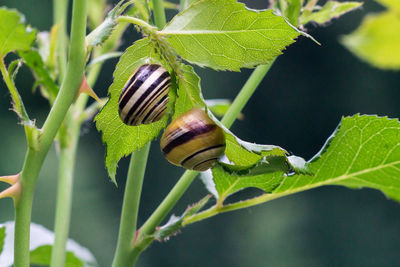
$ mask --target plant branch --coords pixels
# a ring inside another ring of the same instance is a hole
[[[146,22],[140,19],[128,16],[121,16],[116,20],[119,22],[124,22],[134,24],[139,26],[149,31],[150,32],[154,32],[158,29],[157,28],[152,26]]]
[[[185,172],[174,187],[158,207],[140,229],[134,251],[136,259],[140,254],[154,239],[152,235],[155,229],[167,215],[175,205],[193,181],[199,172],[194,171],[185,171]],[[268,64],[257,67],[243,87],[223,118],[221,122],[229,129],[246,104],[255,90],[267,73],[272,65],[275,59]]]
[[[65,121],[66,130],[61,138],[65,139],[60,141],[60,164],[58,184],[56,215],[54,233],[55,231],[55,243],[52,251],[51,266],[54,267],[65,266],[66,244],[68,238],[70,223],[71,209],[73,186],[73,181],[75,166],[78,145],[81,126],[83,122],[82,114],[85,112],[85,109],[89,96],[81,93],[74,105],[70,108]],[[102,63],[100,63],[90,69],[88,74],[87,81],[90,86],[93,86],[98,76],[101,69]],[[97,48],[92,52],[96,55]]]
[[[113,267],[126,266],[133,266],[135,263],[139,255],[136,248],[133,247],[136,240],[136,226],[137,216],[140,200],[140,195],[142,187],[142,183],[147,161],[150,144],[134,154],[130,163],[124,197],[119,234],[118,243],[113,262]],[[154,16],[157,28],[162,29],[166,23],[165,12],[162,0],[153,0]],[[131,17],[121,16],[117,20],[136,24],[154,33],[154,28],[143,21]],[[133,176],[136,171],[137,178]]]
[[[71,42],[69,54],[69,59],[67,71],[61,89],[51,110],[44,124],[39,141],[39,150],[36,151],[29,147],[26,156],[21,176],[22,194],[21,199],[15,204],[16,208],[14,253],[15,267],[29,267],[29,235],[31,216],[33,195],[37,178],[44,160],[58,130],[75,96],[81,82],[83,74],[85,58],[86,13],[87,5],[87,1],[83,0],[73,0],[73,7],[71,33]]]
[[[133,261],[132,254],[132,242],[136,237],[136,227],[142,186],[150,147],[150,143],[147,144],[140,150],[132,154],[128,172],[124,195],[119,234],[117,247],[114,260],[112,266],[116,267],[121,266],[131,266]]]
[[[66,246],[67,238],[68,240],[71,212],[72,201],[73,183],[75,164],[75,159],[79,137],[80,128],[81,124],[77,121],[71,123],[74,119],[69,111],[66,121],[66,125],[71,126],[67,128],[66,132],[70,132],[70,134],[66,133],[63,138],[69,139],[67,145],[61,145],[59,161],[59,174],[58,181],[57,200],[55,222],[54,233],[55,231],[55,239],[51,257],[51,267],[60,267],[65,266]]]
[[[230,128],[240,113],[263,79],[268,72],[275,60],[274,58],[269,64],[265,65],[261,65],[256,68],[251,75],[239,93],[223,118],[222,117],[221,123],[227,127]]]

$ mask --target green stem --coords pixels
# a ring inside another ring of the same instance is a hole
[[[256,68],[251,75],[237,96],[225,115],[220,122],[227,127],[230,128],[240,113],[263,79],[268,72],[272,65],[275,59],[266,65],[261,65]]]
[[[72,203],[73,181],[75,165],[75,158],[79,137],[80,128],[81,124],[79,122],[71,123],[67,123],[65,124],[72,126],[67,128],[71,133],[66,135],[68,139],[68,145],[61,145],[59,162],[60,160],[58,182],[57,201],[55,222],[55,226],[54,230],[55,234],[55,240],[53,250],[52,248],[51,263],[51,267],[61,267],[65,266],[66,244],[68,238]],[[69,118],[70,122],[74,118]]]
[[[321,186],[327,184],[320,182],[306,188],[302,187],[296,188],[296,189],[274,194],[264,194],[257,197],[242,201],[230,204],[225,205],[221,207],[216,205],[200,213],[194,215],[184,220],[183,225],[184,226],[206,219],[222,213],[246,208],[261,204],[287,195],[293,194],[302,191],[307,190]]]
[[[148,247],[148,246],[153,240],[152,234],[157,226],[158,226],[176,204],[183,194],[193,181],[199,172],[194,171],[185,171],[185,172],[174,187],[159,206],[153,213],[140,229],[133,253],[137,259],[141,252]],[[242,110],[254,92],[273,64],[274,60],[272,60],[268,65],[264,65],[257,67],[243,87],[223,118],[221,122],[229,129]]]
[[[67,64],[67,29],[66,25],[67,25],[68,6],[69,0],[53,0],[53,12],[54,16],[53,23],[58,25],[59,29],[58,36],[58,45],[57,49],[58,53],[58,63],[59,77],[59,81],[63,81]]]
[[[15,267],[29,267],[29,235],[31,214],[33,195],[37,178],[45,157],[47,154],[57,132],[76,94],[82,79],[85,60],[85,43],[86,21],[86,13],[87,1],[83,0],[74,0],[73,7],[71,34],[71,42],[69,54],[69,60],[67,72],[60,91],[52,108],[44,124],[39,141],[39,150],[35,151],[29,148],[26,155],[21,177],[22,194],[20,200],[16,202],[15,236],[14,243],[15,250],[14,251]]]
[[[126,185],[126,190],[124,194],[123,208],[121,216],[121,222],[118,243],[113,264],[113,267],[126,266],[133,266],[135,263],[140,253],[138,253],[137,247],[133,247],[136,240],[136,231],[136,222],[138,209],[139,205],[141,188],[143,177],[139,177],[144,175],[144,170],[146,165],[148,154],[148,150],[146,154],[141,152],[131,160],[129,170],[133,169],[143,167],[143,174],[139,173],[135,183],[132,180],[132,185]],[[157,27],[161,29],[165,26],[166,22],[165,12],[162,0],[153,0],[154,19]],[[139,25],[149,30],[154,31],[154,27],[149,25],[145,22],[134,18],[124,17],[120,17],[119,21],[123,21]],[[134,202],[128,200],[136,198]],[[128,182],[129,180],[130,172],[128,172]]]
[[[166,19],[165,12],[163,4],[163,0],[152,0],[154,13],[154,17],[155,23],[158,28],[158,29],[162,29],[165,25],[166,23]]]
[[[54,245],[52,250],[50,266],[54,267],[58,266],[62,267],[65,266],[65,249],[69,231],[72,200],[72,195],[74,168],[75,162],[74,157],[77,148],[78,138],[76,138],[72,135],[69,145],[65,146],[63,144],[67,141],[61,141],[62,144],[60,149],[59,167],[57,200],[54,231],[55,235]],[[59,81],[63,81],[67,64],[67,34],[66,23],[68,11],[68,0],[53,0],[53,12],[54,16],[53,23],[59,26],[57,49],[57,53],[59,76]],[[70,138],[67,133],[63,136]],[[66,118],[70,117],[68,114]]]
[[[14,267],[29,267],[29,250],[30,228],[32,205],[36,178],[40,171],[42,160],[38,155],[38,153],[31,148],[28,148],[22,172],[20,177],[22,178],[21,183],[21,188],[22,194],[19,200],[15,201],[15,225],[14,248]]]
[[[133,242],[136,237],[136,228],[142,185],[150,147],[150,143],[149,143],[140,150],[132,154],[126,182],[121,218],[119,234],[117,247],[112,267],[127,266],[133,266],[134,260],[132,252]]]
[[[51,267],[60,267],[65,265],[66,245],[69,233],[71,210],[73,186],[73,181],[76,157],[79,139],[80,130],[82,123],[81,115],[84,111],[88,100],[88,95],[82,93],[68,113],[65,122],[67,132],[64,136],[66,140],[62,141],[62,143],[67,143],[67,145],[61,145],[60,152],[60,161],[58,185],[57,200],[56,215],[54,233],[55,231],[55,241],[51,258]],[[102,64],[98,64],[91,68],[88,74],[87,81],[89,85],[93,86],[99,74]]]
[[[137,25],[149,31],[150,32],[155,32],[157,29],[146,22],[140,19],[138,19],[133,17],[125,16],[121,16],[117,18],[118,22],[125,22]]]

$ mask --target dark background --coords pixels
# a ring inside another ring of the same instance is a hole
[[[368,189],[354,190],[333,186],[311,190],[283,198],[258,206],[218,216],[185,228],[181,234],[164,243],[154,243],[142,256],[138,266],[400,266],[400,205],[388,199],[380,192]],[[280,145],[295,154],[308,159],[318,151],[340,121],[341,117],[357,113],[399,117],[400,81],[400,72],[384,71],[373,68],[357,59],[339,43],[339,37],[354,30],[367,13],[383,10],[374,1],[366,0],[365,7],[321,28],[311,27],[309,32],[323,44],[319,46],[302,36],[278,59],[244,110],[245,120],[236,122],[232,129],[240,138],[251,142]],[[121,160],[118,170],[118,189],[111,183],[104,166],[104,147],[93,123],[89,122],[83,126],[77,159],[72,219],[70,236],[93,252],[101,266],[110,266],[116,244],[128,159]],[[10,98],[3,82],[0,83],[0,175],[14,174],[21,170],[26,146],[23,129],[17,122],[17,116],[10,110]],[[158,141],[154,141],[152,147],[142,195],[139,224],[143,223],[176,182],[183,170],[168,164],[160,154]],[[53,229],[57,172],[57,157],[54,147],[48,155],[40,175],[34,202],[33,221]],[[252,71],[244,70],[240,73],[214,71],[196,68],[202,79],[203,94],[207,98],[233,98]],[[25,14],[28,22],[41,31],[48,30],[52,22],[52,0],[23,1],[1,0],[0,4],[16,8]],[[49,109],[47,102],[41,98],[38,92],[31,94],[32,76],[27,69],[22,69],[18,75],[17,84],[31,118],[37,118],[37,124],[41,126]],[[180,215],[187,205],[200,199],[206,192],[200,180],[196,180],[174,211]],[[94,88],[99,96],[106,96],[106,91],[112,80],[112,72],[117,60],[110,60],[104,67]],[[14,219],[12,200],[0,200],[0,222]],[[124,36],[123,50],[139,37],[131,28]],[[248,1],[249,6],[255,8],[266,8],[268,1]],[[241,192],[242,198],[250,192]]]

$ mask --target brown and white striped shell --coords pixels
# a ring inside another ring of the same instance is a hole
[[[204,171],[210,168],[215,164],[219,157],[224,154],[226,144],[223,130],[214,123],[202,109],[195,108],[186,112],[174,120],[165,130],[161,139],[161,150],[168,161],[175,165],[185,167],[183,168],[199,171]]]
[[[141,66],[131,74],[123,89],[119,99],[119,115],[121,119],[125,124],[130,125],[150,124],[161,119],[165,113],[169,99],[168,94],[171,82],[171,77],[167,70],[159,64],[146,64]]]

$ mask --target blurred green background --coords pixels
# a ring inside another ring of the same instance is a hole
[[[221,215],[185,228],[182,233],[167,242],[155,243],[143,254],[137,266],[400,266],[400,205],[388,199],[380,192],[368,189],[354,190],[333,186],[301,193],[248,209]],[[244,110],[245,119],[236,122],[232,129],[240,138],[252,142],[280,145],[295,154],[308,159],[317,153],[343,116],[358,113],[394,117],[399,118],[400,98],[400,73],[375,69],[358,60],[337,41],[340,36],[351,32],[359,25],[365,14],[382,10],[375,2],[367,0],[363,8],[347,15],[321,28],[310,27],[310,32],[323,46],[319,46],[302,36],[285,51],[275,64]],[[74,198],[70,236],[93,252],[101,266],[110,266],[116,244],[128,159],[121,160],[117,174],[118,188],[109,181],[104,165],[104,146],[93,122],[86,122],[82,128],[80,145],[77,158]],[[16,174],[22,167],[26,145],[22,127],[16,123],[18,118],[10,109],[10,98],[3,82],[0,82],[0,175]],[[176,182],[183,170],[168,164],[159,151],[159,144],[156,140],[152,146],[141,201],[139,224],[143,223]],[[53,229],[57,172],[57,154],[54,147],[50,152],[42,169],[35,196],[32,221]],[[240,73],[214,71],[196,68],[202,79],[203,94],[207,98],[233,98],[252,71],[244,70]],[[23,13],[30,24],[41,31],[49,30],[52,22],[52,0],[23,1],[19,0],[1,0],[1,5],[16,8]],[[41,126],[49,109],[47,102],[37,92],[32,95],[31,90],[33,79],[29,70],[23,68],[18,75],[17,84],[29,113]],[[199,200],[207,192],[198,178],[174,210],[175,214],[181,214],[187,205]],[[106,96],[107,89],[112,81],[112,73],[117,60],[112,60],[106,63],[94,88],[99,96]],[[0,200],[0,222],[14,219],[12,200]],[[131,27],[123,37],[122,51],[140,36]],[[267,8],[267,0],[244,0],[251,8]],[[254,195],[257,190],[247,190],[233,197],[237,199]]]

